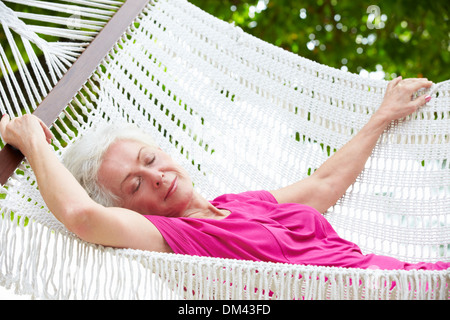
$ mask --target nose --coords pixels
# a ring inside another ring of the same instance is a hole
[[[153,187],[157,189],[158,188],[162,186],[162,185],[164,174],[163,172],[157,169],[151,168],[147,168],[149,169],[145,170],[145,174],[148,180]]]

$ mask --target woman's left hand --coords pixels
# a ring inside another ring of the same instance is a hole
[[[371,154],[379,138],[391,121],[405,117],[415,111],[431,99],[425,95],[420,96],[414,100],[410,99],[413,94],[422,88],[429,88],[433,83],[425,79],[404,79],[400,77],[393,80],[388,84],[384,99],[381,105],[365,126],[346,144],[323,164],[309,177],[286,187],[271,192],[278,202],[296,202],[308,205],[315,208],[320,212],[324,213],[339,200],[362,171],[368,158]]]
[[[431,97],[425,94],[420,96],[413,100],[411,98],[420,88],[430,88],[433,83],[426,78],[404,79],[403,81],[402,77],[399,77],[389,82],[383,101],[377,112],[378,115],[382,115],[386,120],[388,122],[406,117],[415,111],[429,101]]]

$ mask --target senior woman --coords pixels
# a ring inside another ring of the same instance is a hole
[[[356,136],[329,159],[310,177],[278,190],[268,191],[250,191],[239,194],[225,194],[209,202],[194,190],[190,176],[149,138],[133,129],[120,132],[113,128],[94,137],[90,135],[79,140],[66,155],[66,167],[60,163],[48,144],[52,132],[38,119],[28,115],[11,120],[5,115],[0,121],[0,132],[4,141],[20,149],[27,158],[36,175],[40,191],[49,209],[68,229],[86,241],[107,246],[216,257],[330,266],[391,269],[445,269],[450,267],[450,262],[408,264],[386,256],[363,255],[357,245],[340,238],[322,214],[340,198],[361,172],[379,137],[392,121],[407,116],[429,101],[430,97],[423,95],[412,101],[411,96],[421,88],[428,88],[433,84],[426,79],[403,79],[399,77],[389,83],[382,104]]]

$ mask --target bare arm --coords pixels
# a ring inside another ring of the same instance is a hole
[[[340,199],[349,187],[356,179],[363,169],[368,158],[371,154],[380,136],[390,123],[394,120],[402,118],[412,113],[428,101],[430,97],[422,96],[411,102],[411,95],[421,88],[428,88],[433,84],[425,79],[410,79],[402,80],[400,77],[391,81],[388,85],[384,99],[380,107],[373,115],[365,126],[344,146],[324,163],[309,177],[291,185],[271,192],[279,203],[287,202],[302,203],[315,208],[323,214]]]
[[[86,241],[107,246],[132,248],[137,249],[164,252],[172,252],[156,227],[147,219],[136,212],[120,208],[107,208],[94,202],[71,174],[57,158],[48,143],[51,137],[51,132],[39,119],[31,115],[26,115],[11,121],[7,115],[0,120],[0,132],[4,140],[22,151],[31,165],[36,176],[40,192],[50,211],[70,230]]]

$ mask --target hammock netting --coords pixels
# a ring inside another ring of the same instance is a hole
[[[132,122],[153,136],[159,144],[190,172],[197,190],[209,200],[223,193],[278,188],[307,177],[358,132],[381,103],[388,82],[367,78],[319,64],[264,42],[182,0],[159,0],[148,4],[59,116],[50,128],[57,138],[52,145],[61,159],[68,145],[105,123]],[[52,216],[40,195],[33,172],[25,159],[0,191],[0,284],[19,293],[46,299],[114,299],[118,298],[227,299],[449,299],[450,270],[432,271],[369,270],[246,261],[108,248],[81,241]],[[325,215],[340,236],[359,245],[363,252],[387,255],[408,262],[450,262],[450,85],[446,82],[433,85],[431,102],[407,118],[394,122],[382,135],[364,170],[342,198]],[[66,17],[15,12],[5,2],[0,1],[0,22],[19,70],[13,73],[4,48],[0,46],[0,68],[3,78],[0,88],[0,111],[13,117],[33,111],[107,21],[121,5],[123,1],[54,1],[21,1],[22,5],[64,12]],[[55,27],[39,27],[39,21],[50,21]],[[44,40],[44,35],[56,35],[60,41]],[[43,51],[44,60],[35,56],[37,50]]]

